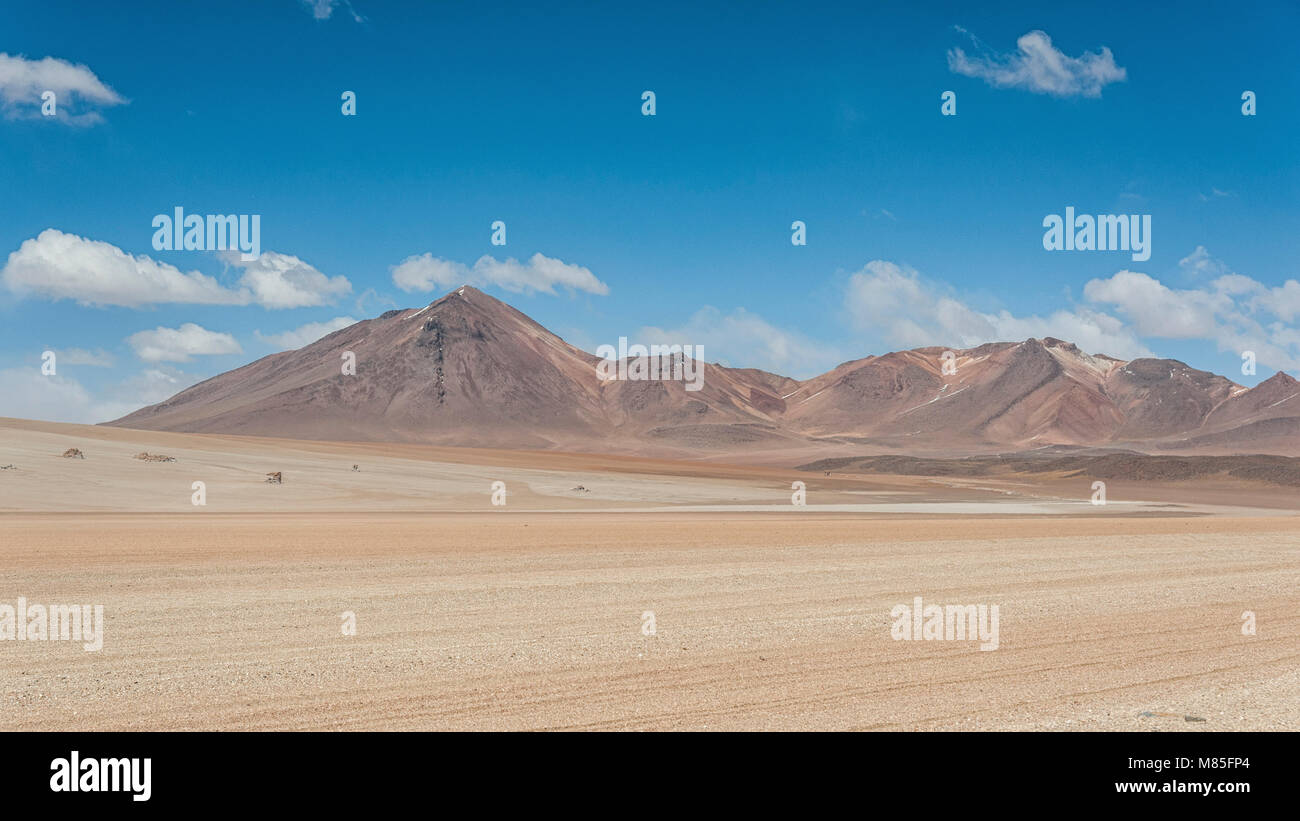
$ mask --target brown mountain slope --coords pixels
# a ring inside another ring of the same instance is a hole
[[[629,437],[672,440],[697,425],[726,439],[787,438],[776,429],[767,411],[774,408],[768,383],[775,375],[706,365],[703,390],[688,393],[681,382],[602,382],[595,373],[599,359],[570,345],[512,307],[473,288],[464,286],[420,309],[398,310],[347,327],[300,349],[272,355],[189,388],[170,399],[109,423],[116,426],[177,431],[230,433],[320,439],[427,442],[471,446],[593,449],[591,444]],[[344,354],[355,356],[355,374],[343,374]]]
[[[938,450],[995,444],[1031,447],[1042,443],[1091,443],[1107,441],[1125,419],[1101,389],[1106,375],[1119,363],[1112,359],[1081,354],[1075,346],[1051,338],[1014,343],[994,343],[954,352],[949,373],[944,373],[944,348],[927,348],[889,354],[845,364],[805,385],[808,395],[791,397],[790,421],[812,434],[864,434],[879,444],[916,450]]]
[[[1292,453],[1300,452],[1300,393],[1300,382],[1281,371],[1250,390],[1234,386],[1229,396],[1210,411],[1200,426],[1185,435],[1153,442],[1155,448],[1187,450],[1224,454],[1245,452]]]
[[[342,440],[423,442],[486,447],[555,448],[680,455],[858,447],[873,451],[958,455],[1059,445],[1120,446],[1147,451],[1300,453],[1300,384],[1282,373],[1250,390],[1174,360],[1141,359],[1128,362],[1082,352],[1073,344],[1052,338],[986,344],[970,349],[923,348],[854,360],[803,382],[768,372],[703,363],[703,388],[692,392],[683,380],[631,381],[600,378],[597,357],[573,347],[520,312],[474,288],[462,287],[420,309],[392,311],[341,330],[298,350],[275,354],[206,381],[109,424],[135,428]],[[355,355],[356,375],[342,374],[343,355]]]
[[[179,431],[236,433],[322,439],[441,441],[523,447],[544,446],[553,437],[606,435],[609,427],[600,412],[599,387],[586,378],[597,359],[568,345],[513,308],[468,288],[448,294],[423,309],[394,311],[335,332],[299,350],[275,354],[193,386],[169,400],[117,420],[114,425]],[[343,374],[344,355],[350,351],[355,357],[355,375]]]

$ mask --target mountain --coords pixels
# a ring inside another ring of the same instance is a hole
[[[422,308],[392,311],[342,329],[300,349],[275,354],[193,386],[167,400],[107,424],[144,429],[362,441],[398,441],[485,447],[597,449],[600,444],[643,443],[647,450],[666,452],[705,445],[788,439],[764,410],[780,405],[776,393],[799,383],[757,370],[704,365],[703,389],[688,392],[682,382],[602,381],[595,370],[600,358],[575,348],[510,306],[466,285]],[[354,355],[355,375],[342,373],[346,352]]]
[[[278,353],[202,382],[164,401],[107,424],[131,428],[338,440],[415,442],[465,446],[631,452],[653,455],[716,455],[856,447],[878,453],[916,453],[956,456],[1059,445],[1205,453],[1261,452],[1300,455],[1300,383],[1281,372],[1253,389],[1171,359],[1117,360],[1053,338],[987,344],[961,351],[929,347],[854,360],[804,382],[759,370],[704,363],[701,390],[690,391],[685,380],[632,381],[600,377],[597,366],[602,360],[570,345],[519,311],[467,285],[421,308],[391,311],[342,329],[298,350]],[[348,352],[355,358],[355,375],[342,372]]]

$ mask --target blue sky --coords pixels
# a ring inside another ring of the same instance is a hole
[[[1184,4],[1176,15],[1120,3],[1051,7],[1026,3],[976,15],[967,4],[756,4],[742,11],[703,4],[579,4],[542,9],[417,2],[262,0],[216,4],[134,3],[128,13],[107,3],[4,3],[0,54],[0,414],[99,422],[349,321],[426,303],[466,280],[512,304],[586,350],[622,337],[705,345],[705,358],[806,377],[849,359],[927,344],[955,347],[1054,334],[1099,354],[1171,356],[1251,385],[1280,369],[1300,373],[1300,177],[1297,142],[1300,77],[1293,64],[1300,13],[1294,3]],[[179,206],[194,214],[260,214],[262,259],[246,265],[209,251],[154,250],[152,219]],[[1045,251],[1042,219],[1071,207],[1084,214],[1150,214],[1151,259],[1136,262],[1126,251]],[[56,116],[42,116],[40,92],[57,88]],[[57,375],[40,376],[41,353],[59,353]],[[791,245],[792,221],[807,223],[807,245]],[[956,92],[957,116],[941,115],[941,93]],[[1257,374],[1241,374],[1241,351],[1256,351]],[[1242,91],[1256,93],[1257,116],[1242,116]],[[342,116],[343,91],[357,94],[357,116]],[[493,221],[506,222],[506,246],[490,243]],[[642,91],[656,92],[656,115],[642,116]]]

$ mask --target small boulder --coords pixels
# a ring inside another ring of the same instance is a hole
[[[177,458],[164,455],[156,454],[151,454],[147,452],[142,452],[134,456],[137,460],[156,462],[175,462]]]

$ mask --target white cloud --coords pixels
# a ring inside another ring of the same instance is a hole
[[[336,318],[323,322],[308,323],[294,329],[278,334],[263,335],[260,331],[255,331],[255,336],[260,340],[274,345],[283,350],[297,349],[305,346],[337,331],[355,324],[358,320],[345,316]]]
[[[1126,69],[1117,66],[1110,50],[1104,47],[1097,53],[1084,52],[1079,58],[1070,57],[1052,45],[1051,39],[1044,31],[1034,30],[1017,39],[1018,52],[1014,53],[969,56],[960,48],[949,49],[947,56],[950,70],[956,73],[981,79],[993,86],[1001,88],[1016,88],[1059,96],[1100,97],[1103,86],[1126,80]],[[977,46],[983,49],[983,44],[972,36]]]
[[[123,384],[123,389],[134,396],[133,405],[137,408],[165,400],[198,381],[198,378],[167,366],[161,366],[157,368],[147,368],[134,376]]]
[[[151,331],[142,331],[129,336],[127,341],[142,360],[150,362],[187,362],[194,355],[210,355],[242,353],[242,348],[230,334],[210,331],[194,323],[185,323],[178,329],[159,327]]]
[[[1206,286],[1194,289],[1174,289],[1145,274],[1123,270],[1108,278],[1091,280],[1085,285],[1084,294],[1090,301],[1112,305],[1132,322],[1138,333],[1145,336],[1178,339],[1196,339],[1214,342],[1220,351],[1254,351],[1259,363],[1278,369],[1300,368],[1300,333],[1286,324],[1300,316],[1300,282],[1289,280],[1277,287],[1270,287],[1247,276],[1233,272],[1199,245],[1196,250],[1180,262],[1182,269],[1198,274],[1220,274]]]
[[[140,407],[131,403],[98,399],[76,380],[63,376],[43,376],[38,367],[0,369],[0,416],[84,424],[93,424],[117,418]]]
[[[846,358],[836,349],[811,340],[796,332],[780,329],[740,307],[725,316],[716,308],[706,306],[695,313],[684,326],[674,329],[643,327],[629,343],[704,345],[702,360],[717,361],[732,367],[754,367],[784,375],[804,378],[827,370]]]
[[[1050,316],[1016,316],[1007,311],[987,313],[974,310],[953,296],[947,286],[923,280],[915,270],[877,259],[850,277],[846,297],[846,306],[858,327],[879,335],[886,343],[904,348],[946,345],[958,348],[974,347],[987,342],[1010,341],[1051,336],[1075,343],[1088,353],[1102,353],[1126,359],[1152,354],[1118,318],[1086,308],[1054,311]]]
[[[175,302],[206,304],[242,304],[241,296],[222,287],[215,279],[197,272],[183,273],[173,266],[155,261],[145,255],[133,256],[106,242],[87,239],[50,228],[27,240],[11,254],[0,276],[10,290],[20,294],[33,293],[53,300],[73,299],[83,304],[134,307],[149,304]]]
[[[1179,261],[1179,267],[1187,274],[1195,277],[1218,276],[1227,273],[1227,267],[1220,261],[1212,258],[1204,246],[1197,246],[1193,252]]]
[[[238,252],[228,252],[222,255],[227,262],[244,270],[239,285],[251,294],[252,300],[263,307],[275,309],[321,306],[350,292],[352,284],[341,275],[331,278],[295,256],[266,251],[252,261],[243,261]]]
[[[0,52],[0,106],[9,119],[41,117],[42,92],[51,91],[56,95],[56,115],[53,119],[76,125],[89,125],[103,121],[97,108],[122,104],[126,102],[120,95],[104,83],[86,65],[75,65],[64,60],[51,57],[35,60]]]
[[[1213,326],[1216,314],[1229,308],[1231,304],[1230,298],[1223,294],[1194,290],[1173,290],[1146,274],[1123,270],[1106,279],[1093,279],[1084,286],[1084,295],[1089,301],[1114,305],[1133,322],[1138,333],[1147,336],[1181,339],[1203,338]]]
[[[1286,322],[1294,321],[1300,314],[1300,283],[1295,280],[1288,280],[1280,287],[1268,289],[1251,301],[1251,307],[1266,310]],[[1233,275],[1242,279],[1249,279],[1238,275]]]
[[[392,278],[395,285],[406,292],[428,292],[437,289],[446,289],[469,281],[471,273],[468,267],[462,263],[436,258],[429,253],[409,257],[392,269]]]
[[[168,366],[148,368],[107,389],[99,396],[76,380],[61,376],[44,376],[38,366],[7,369],[0,370],[0,416],[84,424],[94,424],[117,419],[142,407],[162,401],[197,382],[199,378]]]
[[[354,304],[355,311],[364,315],[371,315],[373,312],[367,310],[365,306],[367,302],[372,300],[387,309],[400,307],[393,299],[386,294],[379,294],[374,288],[368,288],[357,297]]]
[[[337,7],[344,7],[356,22],[363,22],[364,18],[355,11],[347,0],[299,0],[303,5],[307,7],[315,19],[320,20],[330,19]]]
[[[106,420],[118,409],[99,407],[89,392],[78,382],[63,376],[44,376],[38,368],[12,368],[0,370],[0,416],[74,423],[92,423]]]
[[[56,350],[58,365],[65,365],[100,367],[112,367],[114,363],[114,357],[109,352],[99,349],[93,351],[77,348]]]
[[[119,409],[116,415],[103,417],[101,421],[114,419],[145,406],[158,403],[201,381],[201,377],[187,373],[168,365],[159,365],[140,371],[107,391],[107,397],[99,404],[106,409]]]
[[[48,228],[10,254],[0,276],[8,290],[21,295],[36,295],[53,300],[72,299],[83,305],[136,307],[166,303],[233,305],[257,304],[272,309],[322,305],[352,290],[349,281],[341,276],[330,278],[297,257],[266,251],[250,263],[241,261],[237,253],[221,256],[244,271],[237,288],[227,288],[214,278],[195,271],[185,273],[171,265],[143,255],[130,255],[110,243],[89,239]]]
[[[589,269],[536,253],[524,264],[511,257],[503,261],[485,255],[471,266],[434,257],[430,253],[409,257],[391,270],[394,285],[408,292],[425,292],[468,284],[478,287],[497,286],[515,293],[543,292],[553,294],[557,285],[573,290],[602,295],[609,294],[609,287],[593,275]]]

